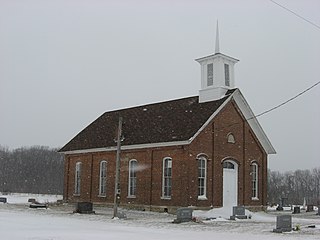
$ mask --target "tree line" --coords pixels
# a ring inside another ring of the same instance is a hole
[[[311,170],[303,170],[289,171],[282,173],[278,171],[268,171],[268,201],[270,205],[279,203],[281,197],[285,199],[285,203],[295,205],[302,205],[306,200],[306,204],[320,205],[320,168],[315,168]]]
[[[58,149],[42,146],[24,147],[11,150],[5,147],[0,146],[0,192],[40,193],[47,194],[63,194],[64,166],[63,155],[57,152]],[[268,202],[270,205],[279,203],[281,198],[285,198],[286,204],[303,204],[305,198],[307,204],[320,205],[320,168],[315,168],[311,170],[301,170],[282,172],[268,170]]]
[[[11,150],[0,145],[0,192],[36,193],[51,194],[63,194],[63,181],[64,171],[63,156],[57,152],[58,149],[52,149],[48,147],[42,146],[24,147]]]

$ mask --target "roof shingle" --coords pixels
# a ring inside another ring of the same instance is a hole
[[[123,124],[122,131],[124,139],[122,146],[156,143],[160,143],[189,140],[205,123],[214,112],[221,106],[228,96],[219,100],[203,103],[199,103],[199,98],[196,96],[186,98],[151,104],[124,109],[107,112],[102,115],[83,130],[64,146],[58,152],[64,152],[116,146],[116,135],[119,117],[123,117]]]

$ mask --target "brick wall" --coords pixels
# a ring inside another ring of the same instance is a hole
[[[223,160],[232,159],[239,164],[238,175],[238,205],[258,206],[266,204],[266,192],[267,156],[235,104],[231,101],[224,108],[213,120],[189,145],[180,146],[121,151],[121,171],[120,175],[121,197],[121,204],[128,206],[160,206],[160,208],[168,208],[172,206],[196,206],[201,207],[222,206],[223,198]],[[115,166],[116,152],[103,152],[69,155],[65,155],[65,181],[64,198],[70,202],[83,201],[91,201],[97,203],[112,203],[114,195]],[[197,157],[200,153],[207,156],[207,199],[198,200],[198,168]],[[165,157],[172,157],[172,192],[171,199],[162,199],[162,174],[163,168],[162,164]],[[128,197],[128,168],[130,159],[136,159],[139,167],[137,174],[137,188],[135,197]],[[250,173],[253,160],[259,165],[259,200],[251,200],[252,185]],[[99,169],[101,160],[107,161],[107,193],[105,197],[99,196]],[[75,172],[75,165],[78,161],[82,162],[81,191],[80,196],[74,196]],[[231,132],[235,138],[235,143],[227,143],[227,136]]]

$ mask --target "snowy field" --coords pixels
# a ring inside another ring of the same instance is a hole
[[[252,213],[246,212],[252,216],[252,219],[232,221],[227,219],[230,211],[222,208],[209,211],[195,211],[194,214],[198,221],[179,224],[174,224],[171,222],[175,219],[175,215],[163,213],[146,212],[120,209],[127,214],[127,219],[112,220],[112,209],[104,207],[93,207],[97,214],[73,214],[74,206],[70,204],[68,205],[53,205],[46,209],[29,209],[28,198],[34,198],[39,202],[45,203],[52,202],[62,198],[62,196],[36,195],[25,194],[9,195],[4,196],[0,194],[0,197],[7,197],[9,203],[5,204],[0,203],[0,239],[17,240],[25,239],[32,240],[86,240],[90,239],[101,240],[99,239],[133,240],[137,239],[142,240],[158,240],[162,239],[167,240],[215,239],[232,240],[238,239],[243,240],[260,239],[258,240],[277,239],[320,239],[320,216],[315,215],[315,212],[311,213],[304,213],[293,215],[293,228],[297,225],[301,226],[301,231],[295,231],[280,234],[271,232],[275,227],[276,216],[280,214],[290,214],[291,211],[284,212]],[[315,225],[315,228],[308,228],[309,225]],[[213,217],[217,218],[212,220],[204,220]]]

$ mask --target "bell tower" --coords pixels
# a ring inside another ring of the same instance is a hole
[[[217,23],[216,32],[215,53],[211,55],[197,59],[196,60],[201,66],[201,88],[199,92],[199,102],[205,102],[217,100],[222,98],[229,89],[233,89],[235,87],[234,74],[234,66],[239,60],[220,53],[219,38],[219,34],[218,21]]]

